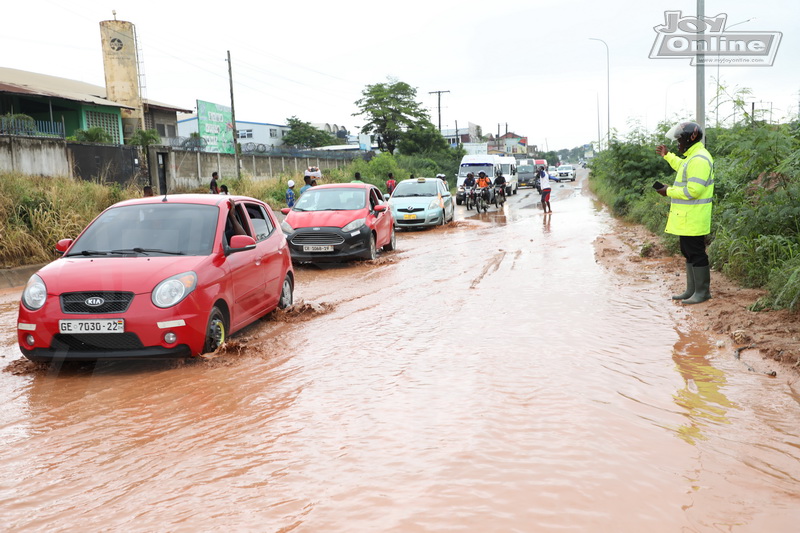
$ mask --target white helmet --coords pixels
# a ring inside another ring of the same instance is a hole
[[[295,183],[293,180],[289,180],[288,183],[289,188],[294,187]]]

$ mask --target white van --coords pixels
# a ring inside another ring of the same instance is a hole
[[[463,157],[459,169],[457,177],[457,188],[456,201],[457,205],[461,205],[464,200],[464,194],[463,183],[468,173],[472,172],[477,180],[478,173],[482,171],[493,181],[496,176],[502,169],[499,156],[486,154],[468,154]]]
[[[518,190],[517,162],[516,158],[508,156],[500,156],[501,171],[506,180],[507,185],[506,188],[506,195],[507,197],[513,194],[516,194]]]

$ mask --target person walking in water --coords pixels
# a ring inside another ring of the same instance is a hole
[[[539,182],[541,193],[541,202],[544,213],[552,213],[552,209],[550,203],[551,188],[549,176],[544,167],[545,166],[539,166]]]

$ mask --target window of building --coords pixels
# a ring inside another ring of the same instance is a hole
[[[86,129],[94,127],[99,127],[105,130],[111,137],[113,143],[121,144],[119,122],[119,117],[114,114],[95,111],[86,111]]]
[[[253,138],[253,131],[252,129],[248,129],[246,130],[238,130],[238,137],[241,138],[245,139],[249,138]]]
[[[282,130],[281,135],[281,137],[285,137],[286,136],[288,132],[286,130]]]
[[[272,127],[269,131],[270,137],[273,138],[277,138],[278,136],[278,130],[273,128]]]

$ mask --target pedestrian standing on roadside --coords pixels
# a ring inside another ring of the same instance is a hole
[[[228,187],[224,184],[220,186],[220,194],[223,195],[229,195]]]
[[[396,181],[394,177],[392,172],[388,172],[388,178],[386,182],[386,186],[387,192],[390,196],[392,194],[394,189],[396,186]]]
[[[552,213],[552,209],[550,205],[551,186],[549,176],[544,167],[540,165],[539,170],[539,183],[541,191],[541,202],[544,213]]]
[[[295,184],[293,180],[288,180],[288,187],[285,194],[287,205],[290,209],[294,206],[295,202],[295,192],[294,190]]]
[[[679,236],[680,249],[686,260],[687,289],[684,293],[671,296],[676,300],[681,300],[683,304],[695,304],[703,302],[711,298],[710,287],[710,264],[706,249],[705,238],[710,233],[714,184],[714,169],[712,156],[704,146],[702,129],[696,122],[681,122],[667,132],[667,139],[678,141],[678,150],[683,157],[669,152],[665,145],[659,145],[655,151],[666,160],[677,173],[672,187],[657,182],[653,185],[658,193],[671,199],[669,215],[664,232]]]
[[[152,187],[150,185],[146,185],[143,189],[143,197],[150,197],[154,196]]]
[[[212,176],[210,184],[210,188],[209,192],[212,194],[219,194],[219,189],[217,184],[218,176],[218,171],[217,173],[216,171],[212,173]]]
[[[354,179],[350,182],[353,183],[363,183],[365,182],[361,179],[361,175],[360,172],[355,172],[354,177]]]

